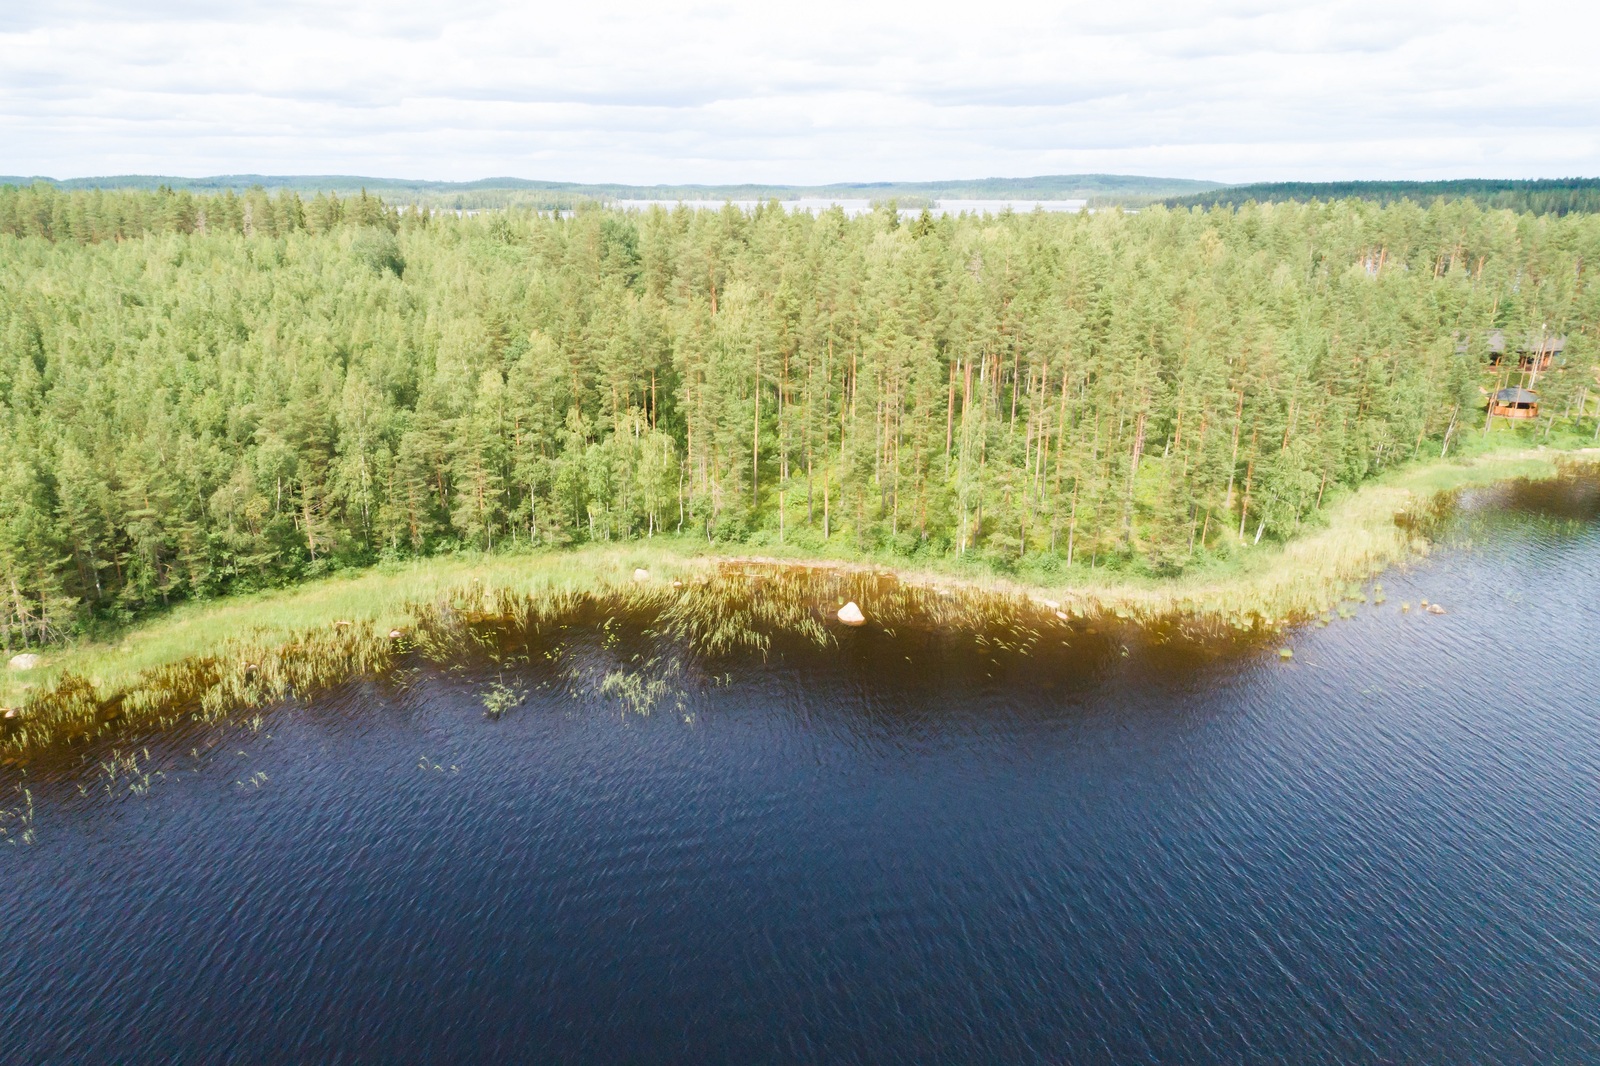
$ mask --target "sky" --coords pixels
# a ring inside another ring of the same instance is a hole
[[[118,174],[352,174],[452,181],[500,176],[593,182],[812,183],[1085,173],[1145,174],[1221,181],[1600,176],[1600,65],[1590,54],[1600,35],[1600,3],[1369,0],[1049,3],[673,3],[507,3],[496,0],[140,0],[7,0],[0,8],[0,174],[70,177]]]

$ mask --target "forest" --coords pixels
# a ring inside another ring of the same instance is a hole
[[[1417,181],[1273,182],[1231,186],[1167,198],[1166,205],[1177,208],[1232,206],[1267,202],[1360,199],[1386,204],[1409,200],[1424,203],[1442,198],[1449,200],[1470,200],[1486,208],[1541,214],[1600,213],[1600,179],[1586,178],[1514,180],[1472,179]]]
[[[398,209],[370,196],[59,190],[41,186],[0,188],[0,631],[8,648],[57,640],[196,598],[292,583],[317,574],[411,557],[665,536],[879,558],[944,559],[1059,576],[1107,569],[1158,576],[1223,562],[1315,524],[1326,499],[1415,456],[1442,456],[1484,429],[1488,329],[1567,336],[1562,363],[1538,377],[1543,417],[1520,430],[1530,442],[1586,419],[1600,309],[1586,266],[1600,258],[1600,219],[1487,210],[1469,201],[1380,205],[1364,201],[937,218],[883,208],[854,218],[781,209],[505,211],[466,217]]]

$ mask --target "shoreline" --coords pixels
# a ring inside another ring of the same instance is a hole
[[[504,617],[531,609],[549,617],[587,602],[662,604],[676,582],[704,585],[721,573],[757,569],[841,578],[886,578],[910,592],[958,595],[970,605],[985,601],[1021,616],[1034,607],[1042,617],[1109,615],[1136,625],[1177,618],[1264,633],[1306,621],[1339,603],[1352,585],[1429,551],[1429,541],[1402,523],[1450,492],[1517,479],[1547,480],[1576,465],[1600,463],[1600,448],[1523,450],[1413,464],[1387,473],[1329,504],[1323,527],[1279,545],[1248,550],[1225,571],[1156,579],[1117,574],[1105,582],[1070,580],[1052,586],[979,571],[955,557],[920,566],[901,560],[829,557],[803,550],[766,548],[759,554],[704,553],[699,543],[666,539],[502,556],[442,557],[374,568],[284,589],[184,605],[167,615],[133,627],[114,640],[45,649],[33,670],[7,670],[0,684],[0,707],[12,709],[0,738],[0,757],[19,758],[70,739],[130,728],[158,727],[197,712],[216,715],[383,670],[427,617]],[[728,602],[711,598],[699,607],[715,616]],[[636,567],[650,572],[645,583],[634,580]],[[793,612],[773,625],[795,623]]]

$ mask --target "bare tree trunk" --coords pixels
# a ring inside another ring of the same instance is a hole
[[[950,456],[953,440],[953,421],[955,394],[955,384],[960,362],[959,357],[950,367],[947,408],[947,437],[944,455],[946,476],[948,476]]]
[[[1232,454],[1230,464],[1230,474],[1224,502],[1224,510],[1231,512],[1236,474],[1239,441],[1242,424],[1242,416],[1243,394],[1240,389],[1236,411],[1236,417],[1232,437]]]
[[[1246,518],[1251,500],[1251,490],[1253,479],[1253,469],[1256,458],[1256,436],[1253,432],[1252,443],[1252,449],[1247,466],[1247,472],[1241,508],[1239,535],[1240,542],[1244,540]]]
[[[1145,433],[1147,417],[1146,412],[1140,411],[1136,422],[1135,437],[1129,469],[1123,519],[1123,538],[1125,544],[1132,545],[1132,524],[1136,479],[1145,440]]]

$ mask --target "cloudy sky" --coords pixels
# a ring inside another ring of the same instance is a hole
[[[1205,0],[1183,3],[1106,0],[1096,3],[718,3],[506,3],[499,0],[231,0],[6,0],[0,7],[0,173],[62,177],[112,174],[335,173],[460,180],[498,175],[585,181],[676,182],[907,180],[1093,172],[1156,174],[1224,180],[1600,175],[1600,4],[1572,2]]]

